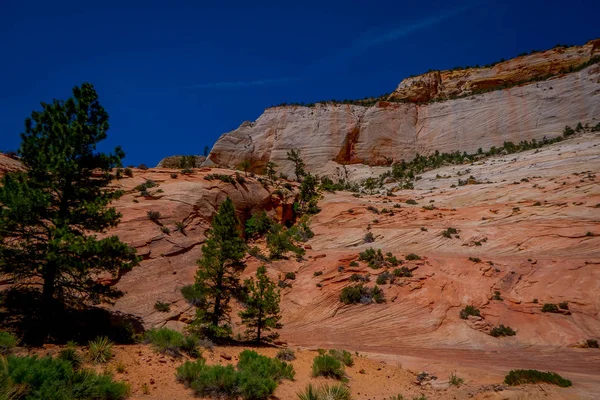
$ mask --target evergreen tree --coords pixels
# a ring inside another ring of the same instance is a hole
[[[266,268],[262,266],[257,269],[256,279],[250,278],[245,281],[245,288],[248,295],[246,301],[246,308],[239,313],[243,323],[247,326],[247,335],[254,337],[255,342],[270,342],[279,337],[278,333],[274,332],[264,336],[264,332],[269,332],[274,329],[281,329],[282,325],[279,322],[281,318],[279,305],[280,299],[280,294],[275,285],[266,274]]]
[[[266,165],[266,174],[269,179],[274,180],[276,179],[276,172],[275,167],[276,169],[277,165],[275,162],[271,161],[268,161]]]
[[[297,181],[301,181],[299,180],[306,175],[305,169],[306,165],[300,155],[300,151],[296,149],[292,149],[287,152],[287,160],[294,162],[294,169]]]
[[[241,236],[240,225],[232,200],[228,197],[220,206],[217,214],[213,220],[205,243],[202,247],[202,256],[197,262],[199,267],[197,273],[193,291],[188,288],[187,291],[194,292],[198,298],[192,300],[197,304],[203,304],[198,310],[194,324],[208,335],[215,338],[228,336],[232,331],[228,323],[230,310],[229,301],[241,292],[239,277],[245,267],[242,260],[246,252],[246,246]]]
[[[209,149],[210,150],[208,145],[205,145],[204,147],[203,154],[206,158],[207,157],[209,153]]]
[[[122,194],[108,187],[114,178],[110,172],[112,168],[120,167],[124,152],[118,147],[110,154],[96,152],[96,145],[106,138],[109,126],[107,113],[99,103],[97,93],[91,84],[85,83],[80,87],[73,87],[73,96],[65,101],[55,100],[51,103],[41,103],[42,111],[34,111],[25,122],[25,132],[21,134],[22,142],[19,152],[26,171],[5,175],[0,184],[0,274],[7,276],[15,289],[24,288],[40,292],[45,316],[51,322],[54,305],[81,306],[89,302],[94,303],[107,302],[119,296],[120,292],[98,281],[98,276],[115,278],[138,263],[135,250],[114,236],[99,239],[92,233],[102,233],[118,224],[121,216],[109,203]]]

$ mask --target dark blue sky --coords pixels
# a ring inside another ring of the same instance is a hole
[[[0,150],[18,148],[24,119],[43,101],[68,97],[73,86],[87,80],[94,84],[111,119],[111,127],[105,149],[120,143],[127,154],[125,164],[145,163],[153,167],[163,156],[175,154],[201,154],[205,145],[212,145],[221,134],[237,127],[245,120],[255,120],[266,107],[284,102],[310,102],[327,99],[360,98],[392,91],[404,77],[431,69],[443,69],[461,65],[484,64],[534,49],[550,48],[558,43],[581,44],[600,35],[598,20],[600,1],[509,0],[495,1],[337,1],[151,1],[50,1],[4,0],[0,6]]]

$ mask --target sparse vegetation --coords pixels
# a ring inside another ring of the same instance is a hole
[[[204,177],[205,180],[211,181],[215,180],[219,180],[226,183],[235,184],[236,182],[234,178],[232,176],[224,174],[209,174]],[[182,174],[184,173],[182,170]]]
[[[494,337],[499,337],[512,336],[516,335],[516,331],[509,327],[510,326],[500,325],[495,327],[491,330],[490,335]]]
[[[599,348],[599,345],[598,340],[594,339],[587,339],[585,343],[587,348]]]
[[[113,343],[106,337],[102,336],[97,338],[93,340],[88,343],[88,356],[89,360],[93,363],[106,363],[113,357],[112,351]]]
[[[0,356],[9,354],[12,350],[12,349],[16,347],[18,343],[18,339],[12,334],[8,332],[4,331],[0,331]]]
[[[147,211],[147,215],[150,220],[158,224],[161,217],[161,213],[159,211],[155,211],[149,210],[151,211]]]
[[[461,319],[468,319],[469,316],[475,316],[479,317],[481,316],[480,311],[479,309],[472,305],[468,305],[460,311],[459,315]]]
[[[343,363],[346,367],[350,367],[354,365],[354,360],[352,354],[346,350],[338,350],[332,349],[330,350],[329,350],[328,354]]]
[[[171,304],[160,301],[156,301],[154,305],[154,309],[159,312],[169,312],[170,310],[170,305]]]
[[[253,214],[246,222],[246,226],[245,230],[247,237],[251,238],[255,238],[263,236],[269,232],[273,226],[275,222],[268,216],[264,210],[258,212]]]
[[[406,255],[405,259],[409,261],[421,260],[421,257],[418,255],[413,253],[409,253],[411,254]]]
[[[340,301],[346,305],[355,304],[369,304],[373,302],[380,303],[385,302],[385,298],[382,290],[376,285],[372,288],[367,287],[362,284],[360,284],[343,288],[340,294]]]
[[[280,349],[277,353],[276,357],[281,360],[284,361],[292,361],[296,359],[295,353],[292,349],[286,348],[282,349]]]
[[[199,357],[201,354],[199,348],[201,343],[196,335],[184,335],[179,332],[163,327],[164,328],[152,329],[146,332],[144,336],[144,341],[152,346],[155,351],[162,354],[166,354],[173,357],[180,357],[182,352],[186,353],[193,357]]]
[[[363,238],[364,243],[373,243],[375,240],[374,234],[370,231],[366,233]]]
[[[552,303],[545,303],[542,307],[542,312],[558,313],[559,311],[559,309],[557,305]]]
[[[457,386],[457,387],[463,384],[464,383],[464,379],[461,378],[456,375],[454,372],[450,374],[449,381],[450,385]]]
[[[293,272],[288,272],[286,273],[285,274],[285,279],[294,280],[296,279],[296,274]]]
[[[313,385],[309,383],[303,391],[298,393],[297,394],[299,400],[351,400],[351,393],[349,388],[343,384],[337,384],[333,385],[325,384],[320,385],[318,388],[313,387]]]
[[[561,387],[567,387],[572,386],[572,381],[565,379],[558,374],[553,372],[543,372],[536,370],[524,370],[520,369],[518,370],[511,370],[505,378],[504,383],[511,386],[526,384],[546,383],[555,385]]]
[[[471,261],[475,263],[480,263],[481,261],[481,259],[477,257],[469,257],[469,261]]]

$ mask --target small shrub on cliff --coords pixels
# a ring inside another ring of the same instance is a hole
[[[565,126],[564,130],[563,131],[563,135],[564,137],[568,137],[576,133],[575,132],[570,126]]]
[[[286,273],[285,274],[285,279],[294,280],[296,279],[296,274],[293,272],[288,272]]]
[[[340,301],[347,305],[360,303],[365,304],[369,304],[373,302],[380,303],[385,302],[385,298],[383,292],[377,285],[372,289],[365,286],[362,283],[360,284],[343,288],[340,294]]]
[[[176,173],[171,173],[170,176],[172,179],[176,179],[178,178],[178,174]]]
[[[264,210],[258,212],[253,214],[246,222],[246,226],[245,231],[249,238],[256,238],[264,235],[268,233],[272,227],[275,222],[270,218],[268,216]]]
[[[459,315],[461,319],[468,319],[469,316],[481,316],[480,311],[479,309],[474,306],[470,305],[468,305],[460,311]]]
[[[495,327],[491,330],[490,335],[494,337],[499,337],[512,336],[516,335],[516,331],[515,331],[510,327],[509,326],[505,326],[501,324],[501,325]]]
[[[133,172],[131,168],[129,167],[128,167],[124,169],[124,175],[128,177],[133,177]]]
[[[542,312],[558,313],[559,311],[559,309],[557,305],[552,303],[545,303],[542,308]]]
[[[399,268],[395,268],[393,271],[393,275],[396,277],[412,277],[413,275],[409,268],[405,267],[401,267]]]
[[[562,302],[558,304],[558,307],[561,309],[565,310],[569,310],[568,302]]]
[[[413,205],[419,204],[413,199],[408,199],[406,202],[406,204]]]
[[[148,218],[152,221],[156,223],[159,223],[159,218],[160,220],[161,216],[160,212],[156,211],[148,211],[147,214]]]
[[[453,233],[454,235],[458,233],[458,230],[454,228],[450,227],[443,231],[442,231],[441,235],[447,238],[452,238]]]
[[[417,260],[421,260],[421,257],[418,255],[413,253],[409,253],[405,258],[406,260],[411,261]]]
[[[286,348],[279,350],[276,355],[276,358],[283,361],[292,361],[296,359],[295,353],[292,349]]]
[[[543,372],[535,370],[511,370],[505,378],[504,383],[511,386],[526,384],[546,383],[555,385],[561,387],[567,387],[572,386],[572,381],[565,379],[558,374],[553,372]]]
[[[368,232],[364,235],[363,239],[364,243],[371,243],[375,241],[375,238],[372,232]]]
[[[267,245],[269,249],[271,259],[281,259],[289,252],[293,252],[300,258],[306,251],[301,247],[295,245],[290,231],[278,224],[274,224],[270,232],[267,236]]]
[[[170,305],[171,304],[160,301],[156,301],[154,305],[154,309],[159,312],[169,312],[170,310]]]

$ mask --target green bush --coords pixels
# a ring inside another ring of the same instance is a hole
[[[457,387],[463,384],[465,380],[459,377],[454,373],[451,373],[449,379],[449,381],[450,385],[457,386]]]
[[[161,218],[161,215],[159,211],[148,211],[147,214],[148,218],[152,221],[156,223],[158,223],[160,218]]]
[[[419,204],[413,199],[408,199],[406,202],[406,204],[413,205]]]
[[[558,307],[561,309],[565,310],[569,310],[568,302],[562,302],[558,304]]]
[[[586,347],[591,348],[599,348],[599,345],[598,340],[592,339],[587,339],[586,342]]]
[[[295,353],[292,349],[286,348],[279,350],[276,355],[276,358],[283,361],[292,361],[296,359]]]
[[[17,346],[18,342],[18,340],[15,336],[8,332],[2,331],[0,331],[0,355],[6,355],[10,353],[13,348]]]
[[[559,312],[559,309],[557,305],[552,303],[545,303],[542,308],[542,312],[546,312],[557,313]]]
[[[199,348],[200,342],[197,336],[193,335],[184,336],[182,333],[163,327],[164,328],[152,329],[145,333],[144,338],[145,342],[151,344],[155,351],[175,357],[181,356],[181,352],[184,352],[193,357],[199,357],[200,353]]]
[[[169,312],[170,310],[170,305],[171,304],[160,301],[156,301],[154,305],[154,309],[157,311],[162,312]]]
[[[59,352],[58,358],[62,360],[68,361],[74,369],[79,369],[83,362],[83,358],[79,353],[76,347],[76,343],[70,342],[64,349]]]
[[[133,177],[133,172],[131,168],[129,167],[128,167],[124,169],[124,172],[125,176],[129,177]]]
[[[296,274],[293,272],[288,272],[286,273],[285,274],[285,279],[294,280],[296,279]]]
[[[245,232],[249,238],[254,238],[262,236],[268,233],[275,222],[270,218],[268,216],[264,210],[260,210],[262,211],[255,213],[246,221],[246,225]]]
[[[341,362],[335,358],[326,354],[317,356],[313,361],[312,370],[312,375],[315,377],[322,376],[342,380],[344,379],[344,370]]]
[[[106,337],[102,336],[88,343],[88,357],[92,363],[105,363],[109,361],[113,356],[112,351],[113,343]]]
[[[465,308],[460,311],[459,315],[461,319],[468,319],[468,316],[481,316],[480,314],[480,310],[474,306],[468,304]]]
[[[511,370],[505,378],[504,383],[508,385],[513,386],[524,384],[547,383],[562,387],[567,387],[572,386],[572,381],[562,378],[559,374],[552,372],[543,372],[535,370],[523,370],[519,369],[517,370]]]
[[[336,350],[333,349],[329,350],[329,355],[335,358],[344,364],[345,366],[350,367],[354,365],[354,361],[351,353],[346,350]]]
[[[490,335],[494,337],[499,337],[512,336],[516,335],[516,331],[515,331],[511,328],[509,326],[505,326],[501,324],[501,325],[495,327],[491,330]]]
[[[292,366],[282,361],[262,356],[253,351],[246,350],[240,353],[237,369],[230,365],[226,366],[215,365],[207,366],[204,359],[200,359],[194,363],[187,361],[178,368],[176,374],[177,379],[191,387],[197,395],[209,397],[218,397],[233,398],[240,396],[244,399],[265,399],[272,395],[281,379],[293,379],[294,371]]]
[[[127,398],[129,394],[129,386],[125,383],[113,381],[112,376],[107,374],[100,375],[91,370],[85,370],[75,371],[69,361],[58,359],[54,359],[48,356],[41,358],[34,356],[21,357],[7,356],[5,368],[0,368],[0,381],[4,380],[9,385],[8,390],[13,389],[18,395],[14,399],[51,400],[60,400],[64,399],[83,400],[91,399],[98,400],[118,400]],[[7,390],[6,384],[0,391],[1,396],[2,389]]]
[[[346,386],[342,384],[331,385],[325,384],[322,385],[318,388],[314,388],[312,384],[308,384],[306,388],[302,392],[298,392],[297,396],[299,400],[351,400],[351,393],[350,389]]]
[[[417,260],[421,260],[421,257],[418,255],[413,253],[409,253],[405,258],[406,260],[411,261]]]
[[[393,271],[393,275],[396,277],[412,277],[413,275],[409,268],[405,267],[401,267],[399,268],[395,268]]]

